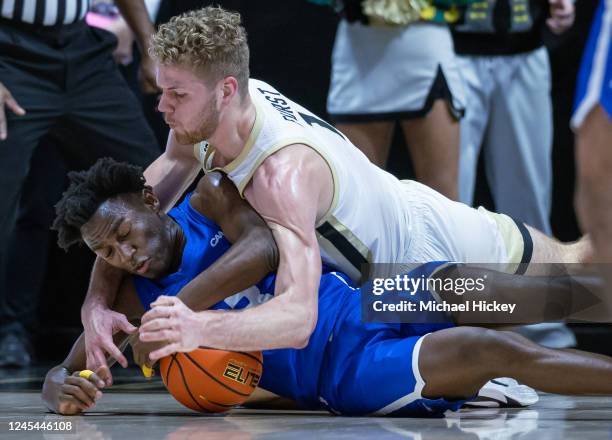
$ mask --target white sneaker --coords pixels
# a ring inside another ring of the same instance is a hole
[[[513,408],[526,407],[534,404],[538,402],[539,398],[535,390],[525,385],[520,384],[515,380],[511,378],[496,378],[486,383],[480,390],[476,398],[465,403],[465,407]]]

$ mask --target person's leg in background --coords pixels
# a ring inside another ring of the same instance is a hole
[[[459,139],[459,128],[456,121],[463,111],[462,83],[455,63],[450,34],[446,26],[427,23],[419,23],[394,27],[367,26],[342,20],[338,26],[332,59],[332,76],[328,101],[328,112],[338,128],[378,166],[385,167],[387,159],[395,121],[400,121],[412,156],[417,179],[431,186],[451,198],[457,198],[457,179]]]
[[[16,116],[11,111],[6,111],[8,136],[5,141],[0,141],[0,366],[15,365],[13,353],[27,351],[27,332],[18,320],[14,308],[14,300],[21,300],[22,292],[10,291],[7,285],[8,244],[13,233],[18,205],[24,183],[29,173],[30,159],[40,140],[53,126],[61,114],[63,106],[61,61],[56,54],[42,39],[8,25],[3,24],[0,28],[0,80],[26,112],[24,116]],[[24,310],[20,306],[16,310]]]
[[[9,116],[8,127],[8,139],[0,142],[0,219],[0,281],[0,367],[11,366],[27,366],[30,362],[31,354],[30,334],[20,319],[29,307],[31,295],[20,287],[16,291],[15,286],[24,280],[32,280],[31,276],[23,274],[39,257],[46,258],[46,252],[43,257],[37,252],[38,244],[32,249],[28,244],[32,241],[16,242],[23,239],[23,233],[17,237],[15,224],[22,191],[40,186],[35,182],[28,182],[27,188],[23,187],[29,172],[31,156],[39,141],[48,129],[47,118],[41,118],[38,125],[30,124],[24,118],[14,122]],[[30,251],[31,256],[19,261],[25,261],[27,265],[17,267],[18,272],[14,272],[16,260],[12,252],[16,250]],[[19,212],[19,219],[22,225],[36,223],[37,219],[28,220],[23,218],[23,212]],[[51,183],[41,180],[41,184],[51,187]],[[10,272],[13,278],[10,284],[8,278]],[[24,108],[28,109],[28,103],[23,103]],[[34,199],[29,199],[29,203],[35,203]],[[33,272],[37,278],[40,274]]]
[[[395,125],[395,121],[374,121],[370,122],[339,122],[334,125],[350,139],[352,143],[360,149],[368,158],[371,162],[384,169],[386,166],[392,139],[393,129]]]
[[[508,214],[543,232],[547,235],[551,235],[550,216],[552,192],[552,104],[550,95],[551,79],[547,50],[543,47],[522,55],[492,57],[495,87],[491,96],[490,122],[484,141],[485,169],[497,212]],[[576,344],[575,336],[567,326],[557,323],[543,323],[518,328],[517,332],[540,344],[555,348],[571,347]]]
[[[612,116],[599,104],[591,110],[577,131],[576,148],[578,179],[576,198],[576,206],[582,229],[591,235],[598,263],[604,263],[603,272],[609,287],[612,288],[612,273],[609,266],[612,262],[612,172]],[[612,293],[607,305],[612,311]]]
[[[552,194],[552,106],[550,94],[551,83],[550,68],[546,49],[542,47],[523,55],[494,57],[494,69],[496,80],[496,87],[492,95],[490,121],[484,144],[486,172],[497,212],[504,213],[521,220],[547,234],[551,235],[550,214]]]
[[[459,123],[449,110],[447,102],[443,99],[439,99],[434,102],[430,111],[422,118],[403,120],[401,124],[406,141],[414,167],[417,180],[454,200],[458,198],[459,135]]]
[[[596,261],[603,263],[601,272],[606,279],[608,290],[608,309],[612,311],[612,272],[609,266],[612,262],[612,163],[612,46],[609,41],[612,30],[612,0],[601,0],[595,14],[583,56],[577,82],[575,109],[571,124],[576,133],[576,156],[578,181],[575,204],[580,223],[585,233],[591,234],[596,253]]]
[[[493,85],[487,67],[487,58],[471,56],[458,56],[457,61],[464,84],[466,109],[465,114],[460,123],[459,193],[459,201],[471,206],[473,205],[478,161],[484,137],[488,127],[490,107],[490,96]]]
[[[6,283],[8,295],[7,302],[14,316],[12,320],[13,332],[21,337],[20,341],[13,338],[13,343],[6,345],[4,351],[4,365],[25,366],[31,363],[33,355],[32,342],[38,331],[38,309],[39,297],[45,278],[48,255],[50,234],[49,227],[54,217],[53,205],[61,196],[64,186],[66,170],[52,139],[46,137],[42,141],[32,157],[29,176],[25,183],[17,212],[17,221],[8,245],[8,270]]]
[[[161,154],[157,141],[143,114],[141,105],[121,75],[111,55],[112,49],[115,43],[115,37],[108,32],[94,28],[85,28],[67,50],[68,61],[67,74],[70,109],[59,131],[65,134],[65,153],[69,163],[73,159],[77,161],[74,165],[79,167],[90,167],[99,157],[110,156],[117,160],[125,161],[145,167]]]

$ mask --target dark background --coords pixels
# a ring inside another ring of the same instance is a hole
[[[251,76],[269,82],[285,94],[319,115],[326,116],[325,104],[329,82],[330,60],[337,19],[331,9],[314,5],[302,0],[235,1],[214,2],[241,12],[248,33],[251,52]],[[577,0],[576,5],[576,22],[573,28],[561,37],[546,34],[545,39],[550,52],[553,77],[552,90],[555,128],[553,153],[554,173],[554,193],[552,213],[552,225],[555,236],[564,241],[573,240],[580,236],[573,207],[574,177],[574,139],[569,127],[577,71],[582,51],[596,4],[596,0]],[[80,307],[86,291],[88,276],[93,259],[92,253],[83,247],[72,250],[67,254],[53,246],[48,257],[49,265],[40,310],[41,331],[37,336],[37,348],[40,359],[61,360],[80,331]],[[402,137],[396,134],[388,166],[393,173],[402,178],[414,177]],[[580,346],[603,352],[609,337],[602,327],[589,325],[573,326],[578,334]],[[207,1],[163,1],[158,22],[163,21],[182,10],[203,6]],[[167,132],[154,108],[156,99],[146,96],[142,103],[163,146]],[[494,209],[482,170],[481,160],[475,202]],[[136,71],[134,67],[126,69],[126,79],[136,88]],[[52,242],[56,240],[54,233],[50,232]]]

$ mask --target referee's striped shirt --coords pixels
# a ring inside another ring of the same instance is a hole
[[[70,24],[82,20],[85,16],[89,7],[89,0],[0,0],[0,17],[14,21],[46,26],[51,26],[65,24]]]

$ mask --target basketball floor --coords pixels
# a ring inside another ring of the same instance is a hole
[[[506,439],[537,440],[582,439],[612,439],[612,398],[590,397],[570,397],[542,394],[540,402],[528,409],[516,410],[478,409],[455,412],[442,419],[380,418],[360,418],[338,417],[321,412],[235,409],[226,415],[201,415],[184,408],[165,392],[160,381],[146,382],[134,370],[125,372],[119,369],[115,379],[116,385],[106,393],[95,409],[81,416],[62,417],[48,413],[40,400],[40,386],[46,367],[19,371],[0,370],[0,439],[67,439],[120,440],[191,439],[233,440],[260,439],[342,439],[369,438],[377,440],[395,439],[434,440],[452,439],[491,440]],[[71,421],[74,425],[71,432],[11,431],[9,422],[29,422]]]

